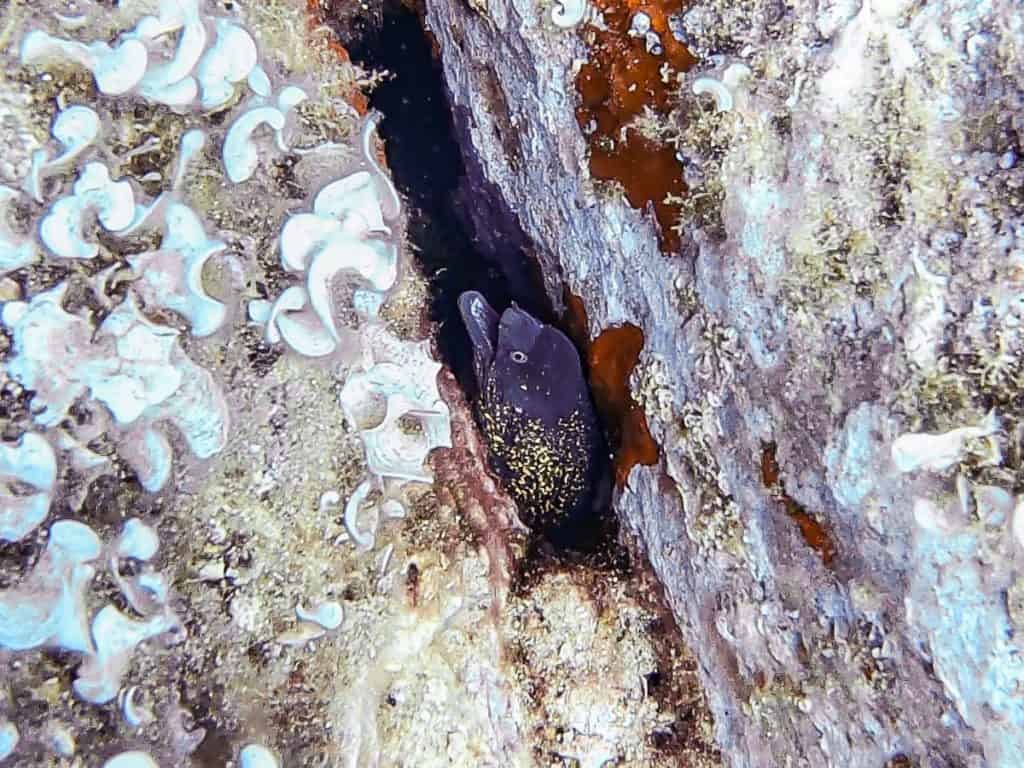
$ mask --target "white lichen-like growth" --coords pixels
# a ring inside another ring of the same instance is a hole
[[[80,697],[89,702],[100,704],[113,700],[117,695],[122,677],[127,670],[133,651],[144,641],[163,634],[179,626],[177,618],[168,610],[141,621],[130,618],[112,605],[108,605],[98,612],[93,622],[91,630],[95,651],[88,655],[79,669],[73,688]]]
[[[50,525],[48,546],[31,574],[18,587],[0,593],[0,647],[11,650],[25,650],[45,645],[85,655],[73,688],[85,700],[97,703],[109,701],[116,695],[134,649],[145,640],[179,627],[179,621],[167,606],[166,593],[159,602],[159,608],[140,621],[130,618],[111,604],[100,610],[89,626],[85,593],[96,571],[92,563],[102,555],[101,541],[89,527],[77,522],[65,520]],[[139,521],[129,521],[115,547],[111,569],[116,582],[123,578],[119,575],[118,556],[146,560],[155,554],[158,543],[154,532]]]
[[[941,472],[955,465],[966,457],[970,441],[991,436],[999,430],[999,421],[992,410],[978,426],[963,427],[939,434],[925,433],[910,433],[902,435],[893,442],[891,451],[893,461],[898,470],[904,473],[921,470],[933,472]]]
[[[234,85],[247,79],[250,73],[257,66],[258,54],[256,45],[252,37],[247,31],[230,21],[218,18],[215,22],[216,41],[205,53],[199,63],[197,74],[200,89],[202,109],[208,110],[223,107],[233,98],[235,92]]]
[[[155,531],[141,521],[135,518],[131,518],[126,521],[123,527],[121,535],[116,544],[116,552],[118,557],[147,561],[153,558],[158,550],[159,539]]]
[[[108,570],[111,578],[118,587],[133,610],[143,616],[152,616],[168,604],[169,586],[164,575],[155,570],[149,563],[157,552],[159,541],[156,531],[133,517],[126,521],[121,534],[108,561]],[[121,573],[120,562],[123,558],[135,561],[135,568],[129,576]]]
[[[284,129],[285,114],[275,107],[259,106],[245,112],[232,123],[224,140],[222,156],[226,174],[232,183],[240,183],[250,178],[255,172],[259,164],[259,147],[255,134],[258,128],[265,124],[275,132]]]
[[[324,636],[330,631],[336,630],[341,626],[344,616],[342,606],[336,601],[326,601],[307,609],[301,603],[296,606],[295,613],[300,622],[294,627],[278,635],[277,642],[283,645],[300,646]]]
[[[208,25],[199,0],[162,0],[157,15],[143,16],[133,29],[123,33],[116,47],[101,40],[88,44],[56,37],[40,30],[31,31],[21,42],[21,62],[27,66],[69,62],[84,67],[93,73],[98,89],[106,95],[119,95],[134,91],[148,101],[180,109],[188,108],[198,99],[203,109],[218,109],[229,103],[235,92],[235,84],[248,80],[253,91],[262,98],[269,89],[269,79],[257,63],[257,47],[248,32],[226,19],[213,19],[217,39],[207,48],[209,40]],[[167,51],[167,43],[172,40],[174,50]]]
[[[191,74],[199,61],[207,41],[207,30],[199,8],[199,0],[166,0],[161,3],[159,17],[144,17],[136,27],[135,35],[155,47],[172,32],[178,32],[177,45],[171,58],[149,66],[138,87],[139,93],[149,100],[175,107],[186,106],[196,98],[199,85]]]
[[[282,153],[290,150],[284,134],[290,111],[308,97],[305,91],[295,86],[285,86],[278,95],[276,106],[265,105],[263,97],[254,99],[252,107],[235,119],[226,134],[222,151],[222,159],[227,176],[232,183],[240,183],[252,177],[259,165],[260,149],[264,145],[257,133],[264,124],[273,132],[275,146]]]
[[[313,622],[326,630],[335,630],[341,626],[344,616],[343,610],[340,603],[332,600],[319,603],[307,609],[301,603],[296,606],[296,615],[300,620]]]
[[[0,761],[4,760],[12,754],[16,748],[20,740],[20,735],[16,725],[0,717]]]
[[[735,100],[735,94],[741,84],[750,74],[750,69],[744,64],[733,64],[726,69],[720,79],[708,76],[703,76],[694,80],[691,87],[692,92],[696,95],[710,94],[714,100],[716,112],[729,112],[734,108]]]
[[[48,441],[37,433],[25,433],[15,445],[0,444],[0,540],[17,541],[31,533],[45,518],[48,513],[57,474],[57,462],[54,450]],[[32,490],[25,493],[17,493],[16,485],[24,486]]]
[[[138,686],[132,686],[119,692],[119,703],[125,722],[133,729],[142,727],[155,720],[155,716],[150,709],[143,705],[137,700],[138,692]]]
[[[368,551],[375,545],[377,528],[380,520],[379,509],[374,505],[370,505],[369,511],[372,515],[365,529],[360,524],[360,519],[365,504],[373,489],[373,481],[369,478],[365,478],[356,488],[346,502],[343,521],[348,534],[359,550]]]

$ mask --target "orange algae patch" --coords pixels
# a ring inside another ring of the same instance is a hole
[[[781,471],[776,456],[776,446],[773,442],[762,445],[761,470],[762,482],[765,488],[773,492],[782,503],[788,516],[796,523],[806,544],[818,553],[826,567],[831,567],[835,556],[835,546],[828,532],[823,525],[807,512],[793,499],[785,493],[781,481]]]
[[[596,339],[590,341],[586,312],[582,299],[565,288],[564,298],[567,309],[565,325],[570,336],[585,352],[591,390],[596,407],[606,427],[614,456],[616,484],[619,489],[625,487],[630,471],[638,464],[649,466],[658,462],[659,448],[649,432],[643,408],[633,399],[629,384],[629,378],[638,361],[644,342],[643,331],[638,327],[628,323],[603,330]]]
[[[318,0],[307,0],[308,27],[311,33],[318,34],[325,25],[325,10]],[[355,108],[360,115],[365,115],[369,109],[369,103],[367,97],[358,87],[354,87],[350,93],[344,94],[345,100]],[[342,63],[351,63],[351,58],[347,50],[333,33],[327,35],[326,44]]]
[[[669,253],[680,249],[680,236],[674,229],[679,215],[679,205],[664,202],[668,195],[681,197],[685,192],[681,168],[672,149],[644,136],[634,127],[626,127],[648,107],[661,117],[667,114],[678,86],[675,75],[690,68],[696,60],[686,48],[673,37],[668,24],[669,14],[680,11],[680,5],[669,0],[594,0],[608,28],[603,30],[588,28],[584,34],[590,48],[590,61],[583,65],[575,79],[581,102],[576,113],[578,124],[588,137],[591,174],[595,179],[620,182],[630,203],[640,209],[651,203],[659,227],[661,248]],[[638,11],[650,17],[650,30],[658,35],[663,51],[649,54],[644,36],[629,36],[631,21]]]

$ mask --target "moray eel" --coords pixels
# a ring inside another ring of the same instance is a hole
[[[525,524],[546,533],[554,542],[578,541],[582,530],[589,528],[600,505],[607,502],[602,489],[607,472],[607,453],[576,348],[561,331],[539,321],[514,305],[499,316],[480,293],[470,290],[459,297],[459,309],[472,343],[474,371],[477,383],[476,416],[490,453],[490,465],[515,501]]]

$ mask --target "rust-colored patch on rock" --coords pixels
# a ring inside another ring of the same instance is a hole
[[[765,442],[762,446],[761,469],[762,482],[765,488],[772,492],[782,503],[787,514],[798,526],[806,544],[819,554],[825,566],[831,568],[835,555],[835,546],[829,533],[823,525],[805,510],[785,492],[781,479],[781,470],[776,457],[776,444]]]
[[[631,205],[641,209],[651,203],[659,229],[661,248],[667,252],[677,252],[682,242],[675,228],[679,213],[679,205],[665,202],[669,194],[680,198],[685,192],[681,168],[672,149],[645,136],[631,123],[648,108],[657,116],[665,117],[671,108],[672,100],[678,89],[677,75],[691,67],[696,61],[686,47],[674,38],[669,28],[669,15],[680,12],[680,5],[669,0],[595,0],[607,29],[586,28],[582,35],[590,50],[590,60],[582,66],[575,80],[581,101],[576,113],[578,123],[588,138],[591,174],[595,179],[621,182]],[[644,35],[630,35],[632,20],[637,13],[646,14],[661,51],[656,53],[649,52],[651,44]]]
[[[311,34],[322,34],[322,30],[326,25],[326,10],[318,0],[307,0],[307,12],[309,29]],[[343,94],[345,100],[355,108],[360,115],[365,115],[369,109],[368,98],[358,87],[354,87],[350,93]],[[326,37],[326,45],[338,58],[344,64],[351,64],[351,58],[348,51],[334,34],[328,33]]]
[[[649,466],[655,464],[659,457],[659,447],[650,434],[642,407],[633,399],[629,384],[629,378],[638,361],[644,342],[643,331],[638,327],[629,323],[604,329],[595,340],[590,341],[586,311],[582,299],[565,288],[564,299],[567,309],[564,324],[570,336],[584,352],[591,391],[595,405],[606,428],[614,458],[616,485],[621,489],[626,485],[630,471],[638,464]]]

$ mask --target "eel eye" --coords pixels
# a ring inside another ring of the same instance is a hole
[[[518,364],[522,364],[526,363],[528,359],[527,355],[523,352],[518,350],[513,350],[510,355],[512,361]]]

